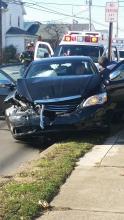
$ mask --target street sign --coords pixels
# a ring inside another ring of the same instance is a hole
[[[117,22],[118,16],[118,2],[106,2],[105,13],[105,21],[108,22]]]

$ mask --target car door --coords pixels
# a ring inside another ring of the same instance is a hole
[[[106,87],[107,89],[108,94],[110,99],[111,99],[112,102],[120,103],[124,103],[124,61],[122,61],[116,65],[113,69],[109,75],[109,81]]]
[[[52,48],[49,43],[40,41],[36,42],[34,53],[34,60],[39,60],[43,58],[52,56],[53,55],[53,51]]]
[[[6,107],[5,103],[4,105],[4,100],[7,95],[14,89],[15,83],[13,79],[10,78],[12,77],[9,77],[6,73],[1,70],[0,71],[0,115],[3,115],[4,111]]]

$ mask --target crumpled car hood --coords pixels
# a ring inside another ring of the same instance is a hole
[[[38,103],[53,103],[61,101],[66,101],[70,99],[79,99],[87,96],[90,92],[95,90],[99,87],[100,83],[100,79],[99,75],[92,75],[77,76],[49,77],[42,77],[28,78],[18,79],[17,84],[17,93],[26,98],[28,101]]]

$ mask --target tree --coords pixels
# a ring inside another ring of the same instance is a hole
[[[46,25],[45,30],[49,36],[48,35],[49,39],[50,40],[48,40],[51,45],[53,49],[55,49],[59,43],[66,30],[65,29],[65,25],[61,24],[47,24],[47,27]]]

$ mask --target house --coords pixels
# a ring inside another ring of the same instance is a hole
[[[35,41],[35,39],[38,37],[32,34],[31,34],[24,30],[24,16],[26,13],[24,7],[24,6],[21,0],[12,1],[8,0],[2,0],[1,6],[2,12],[2,48],[4,48],[11,45],[15,46],[17,49],[17,51],[18,53],[23,52],[28,42]]]

